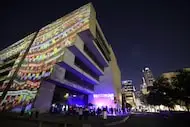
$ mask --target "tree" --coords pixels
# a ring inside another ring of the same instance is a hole
[[[189,112],[190,104],[190,71],[182,70],[180,70],[176,72],[176,77],[169,79],[163,77],[159,77],[154,83],[152,91],[151,91],[147,97],[147,102],[152,105],[161,105],[161,104],[169,107],[172,108],[177,104],[181,105],[184,104]]]
[[[145,105],[147,105],[147,96],[149,95],[141,93],[140,94],[139,98],[141,102]]]
[[[177,95],[176,98],[178,98],[179,102],[180,102],[184,103],[188,111],[189,111],[190,103],[190,71],[184,70],[179,70],[177,75],[175,79],[175,82],[173,82],[173,86],[175,87],[176,95]]]
[[[175,104],[175,98],[173,97],[175,94],[174,90],[172,86],[168,81],[168,79],[163,77],[159,77],[154,83],[152,89],[148,95],[146,99],[148,104],[153,105],[164,105],[170,108],[173,108]]]

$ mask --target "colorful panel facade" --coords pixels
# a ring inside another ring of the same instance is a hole
[[[10,70],[8,74],[8,75],[3,76],[3,78],[1,75],[1,79],[5,81],[0,84],[0,94],[1,92],[0,96],[1,96],[4,89],[6,88],[7,84],[12,76],[19,63],[21,59],[20,59],[23,55],[25,51],[25,50],[29,45],[31,42],[31,40],[34,36],[34,34],[32,34],[28,36],[12,45],[2,51],[1,50],[0,59],[2,62],[2,63],[0,67],[1,67],[1,72],[8,70],[6,69]],[[4,66],[6,65],[6,66],[4,69],[3,66]],[[12,63],[14,64],[9,64]]]
[[[9,72],[9,73],[6,77],[6,79],[1,86],[1,88],[0,90],[2,94],[5,88],[6,88],[9,83],[9,82],[13,75],[16,69],[17,67],[18,69],[18,64],[20,63],[23,56],[26,52],[26,50],[34,37],[34,33],[26,37],[17,43],[17,45],[11,46],[10,45],[10,49],[8,49],[2,54],[2,60],[6,60],[8,58],[17,54],[18,54],[18,56],[15,61],[12,67],[10,68],[12,68]],[[9,108],[17,104],[17,102],[20,102],[23,95],[24,94],[20,94],[21,92],[16,90],[18,90],[18,87],[15,87],[17,83],[21,85],[25,83],[20,83],[18,78],[16,77],[8,92],[7,93],[7,94],[3,101],[1,101],[1,110],[3,107],[8,108]],[[8,55],[3,55],[6,54]]]
[[[4,100],[1,102],[2,108],[5,107],[8,109],[20,104],[25,104],[30,103],[34,99],[36,95],[42,79],[50,76],[54,66],[58,62],[63,61],[62,57],[64,53],[64,49],[72,44],[75,40],[76,34],[89,28],[90,12],[90,3],[78,9],[48,25],[42,28],[38,33],[29,51],[24,59],[22,64],[15,78],[13,83]],[[24,53],[24,49],[20,54],[14,65],[12,70],[9,75],[10,76],[12,75],[21,59]],[[5,57],[6,55],[2,56]]]

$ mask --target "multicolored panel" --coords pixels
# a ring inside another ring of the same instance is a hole
[[[18,66],[19,61],[20,63],[21,57],[22,57],[24,52],[25,52],[25,50],[29,45],[30,44],[32,39],[34,36],[34,34],[32,34],[17,42],[17,43],[10,46],[6,49],[7,50],[1,51],[4,53],[0,54],[1,57],[0,57],[2,61],[8,58],[10,58],[10,57],[20,53],[19,57],[15,60],[14,64],[11,68],[11,66],[8,68],[5,69],[10,69],[10,71],[8,75],[7,74],[6,79],[3,83],[3,84],[0,85],[0,92],[3,92],[3,91],[6,87],[10,79]],[[13,61],[11,60],[7,61],[9,62]],[[1,96],[2,93],[0,95]]]
[[[34,37],[34,33],[32,34],[28,36],[23,39],[22,38],[22,43],[19,43],[20,47],[23,47],[21,48],[20,48],[14,52],[13,49],[15,49],[15,47],[10,47],[12,48],[7,51],[11,52],[13,51],[12,55],[13,54],[16,55],[13,53],[17,52],[17,55],[19,50],[20,53],[18,57],[14,63],[14,66],[13,64],[12,68],[7,76],[7,77],[3,84],[0,88],[1,94],[1,96],[4,90],[7,86],[15,71],[18,66],[18,65],[21,61],[21,59],[23,56],[26,50]],[[19,96],[17,95],[21,96],[20,95],[19,91],[16,91],[19,89],[13,89],[13,86],[15,86],[15,84],[20,83],[20,87],[21,85],[23,88],[23,81],[21,84],[18,80],[17,82],[18,78],[19,77],[16,77],[7,94],[3,101],[1,101],[0,108],[1,110],[4,106],[6,109],[8,104],[9,105],[8,107],[10,106],[10,102],[11,104],[13,99],[15,95]],[[14,96],[11,95],[13,94],[9,94],[13,92],[14,92]],[[16,46],[17,48],[17,45],[13,45]]]
[[[46,26],[41,29],[40,30],[31,47],[23,62],[11,87],[7,94],[6,98],[4,101],[4,106],[9,109],[12,104],[13,107],[19,104],[27,104],[34,100],[36,94],[39,87],[40,87],[41,79],[50,76],[54,66],[56,63],[62,61],[61,56],[63,56],[65,48],[72,45],[72,44],[75,40],[76,36],[76,34],[87,29],[89,29],[90,9],[90,5],[88,5],[80,8],[61,18],[50,24]],[[19,63],[22,55],[23,55],[24,51],[22,51],[16,63]],[[12,73],[13,71],[14,73],[14,67],[13,69]]]
[[[23,50],[27,48],[25,47],[28,47],[28,45],[31,41],[30,42],[31,38],[35,35],[33,34],[30,35],[19,41],[13,44],[0,52],[0,60],[2,61],[12,56],[21,52],[21,51],[25,51]]]

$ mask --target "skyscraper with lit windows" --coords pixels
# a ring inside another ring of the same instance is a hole
[[[135,91],[136,91],[134,85],[132,84],[132,80],[124,80],[126,81],[122,81],[122,103],[123,107],[126,107],[126,103],[127,103],[134,107],[136,106],[136,102]]]
[[[154,79],[152,71],[147,67],[143,70],[142,69],[143,75],[143,81],[146,85],[148,87],[152,87],[153,85]]]
[[[50,108],[52,104],[60,103],[63,105],[86,105],[89,103],[96,105],[102,100],[108,102],[107,106],[114,106],[116,102],[120,103],[119,99],[121,98],[120,88],[121,78],[120,70],[117,64],[117,60],[111,47],[106,40],[96,18],[96,13],[92,5],[93,4],[87,4],[42,28],[10,46],[0,52],[0,83],[1,110],[14,110],[18,107],[31,105],[43,112],[47,112]],[[102,90],[101,87],[108,88]],[[114,101],[115,97],[119,101]]]

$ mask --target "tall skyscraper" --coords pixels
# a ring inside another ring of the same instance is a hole
[[[142,84],[140,86],[140,90],[142,94],[148,94],[147,86],[145,80],[143,76],[142,80]]]
[[[148,89],[153,86],[154,78],[151,70],[147,67],[146,68],[142,70],[143,74],[143,85],[146,85],[147,89]]]
[[[38,31],[31,34],[23,39],[8,47],[0,52],[0,95],[1,99],[0,108],[2,110],[13,110],[17,107],[31,104],[41,112],[48,112],[52,104],[60,103],[63,105],[85,105],[91,103],[97,106],[108,106],[113,107],[120,102],[121,94],[120,90],[121,84],[121,75],[120,70],[117,64],[117,60],[111,47],[108,43],[96,19],[96,13],[92,5],[93,4],[87,4],[61,18],[42,28]],[[114,98],[116,98],[116,102]]]
[[[135,88],[133,84],[132,85],[132,80],[124,80],[126,81],[122,81],[122,95],[123,107],[125,107],[125,103],[129,103],[130,104],[134,107],[136,105],[135,94]]]

